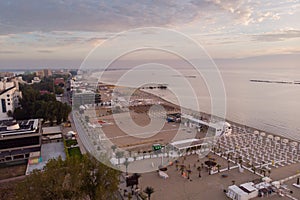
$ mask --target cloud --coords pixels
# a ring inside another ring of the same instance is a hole
[[[37,50],[37,52],[42,53],[52,53],[56,51],[52,50]]]
[[[6,50],[7,51],[3,50],[0,50],[0,54],[17,54],[22,53],[20,51],[16,51]]]
[[[279,13],[265,12],[267,13],[260,13],[259,16],[258,20],[256,21],[261,22],[262,22],[266,20],[267,19],[279,20],[280,18],[280,17]]]
[[[0,34],[39,31],[43,32],[78,31],[105,31],[112,32],[126,30],[132,28],[150,26],[157,26],[172,27],[178,25],[182,25],[197,21],[211,23],[212,19],[221,14],[233,18],[235,23],[248,24],[257,20],[255,17],[263,19],[266,15],[256,16],[255,11],[259,6],[255,3],[245,0],[156,0],[146,0],[142,1],[128,0],[104,0],[100,1],[94,0],[60,0],[56,1],[48,0],[43,1],[37,0],[27,0],[25,1],[11,0],[9,1],[0,1]],[[227,20],[227,23],[231,24],[231,20]]]
[[[5,27],[0,29],[2,33],[26,32],[37,31],[47,32],[52,31],[101,31],[118,31],[130,28],[145,26],[163,26],[175,23],[184,23],[190,21],[198,15],[199,11],[197,7],[187,1],[179,2],[181,1],[154,1],[150,0],[142,1],[127,0],[117,1],[103,0],[105,1],[83,0],[68,0],[54,1],[48,0],[44,1],[34,0],[28,0],[22,2],[15,0],[9,1],[0,1],[0,26]]]
[[[276,32],[272,32],[260,34],[256,34],[251,36],[252,40],[258,41],[273,42],[288,40],[289,39],[300,38],[300,30],[290,29],[286,30],[281,30]]]
[[[253,5],[252,5],[247,2],[243,0],[222,0],[224,1],[218,0],[210,0],[209,2],[213,3],[216,6],[221,10],[222,10],[230,14],[237,20],[234,21],[247,25],[254,19],[251,18],[253,13],[253,8],[252,10]]]

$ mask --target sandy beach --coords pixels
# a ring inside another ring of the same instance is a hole
[[[258,163],[268,159],[261,157],[260,150],[270,155],[272,146],[267,146],[269,144],[267,139],[271,134],[273,138],[278,136],[240,124],[228,120],[232,127],[232,135],[230,140],[219,138],[219,150],[223,152],[223,158],[219,152],[215,155],[212,151],[208,156],[201,158],[196,154],[186,155],[177,159],[178,164],[174,164],[174,158],[166,158],[165,163],[172,162],[173,164],[167,167],[167,173],[169,178],[165,179],[161,178],[156,171],[142,174],[140,185],[141,190],[148,186],[153,187],[155,191],[152,196],[152,200],[213,199],[227,199],[226,194],[223,192],[233,183],[237,185],[247,182],[259,180],[262,176],[261,172],[258,170],[254,173],[249,163],[253,158],[253,163],[259,168],[259,164],[255,164],[254,159]],[[208,121],[211,119],[217,120],[218,118],[205,113],[196,113],[187,109],[183,109],[178,106],[159,97],[141,90],[136,90],[130,98],[131,103],[125,111],[112,112],[110,108],[106,106],[99,106],[95,108],[97,117],[93,121],[104,122],[101,128],[107,140],[121,149],[128,151],[130,155],[124,155],[129,157],[134,156],[143,156],[143,160],[136,160],[134,165],[128,165],[128,171],[134,171],[135,167],[144,165],[149,168],[151,161],[154,168],[158,166],[160,162],[158,158],[151,158],[151,153],[153,156],[152,146],[155,142],[166,146],[172,142],[188,139],[203,139],[206,135],[206,130],[198,131],[194,128],[186,127],[183,123],[167,122],[164,113],[159,109],[153,111],[153,106],[158,105],[162,106],[167,113],[185,112]],[[273,180],[283,180],[291,176],[298,174],[300,169],[300,164],[298,158],[293,163],[286,160],[281,163],[272,166],[268,176]],[[254,152],[242,151],[238,149],[233,158],[229,161],[226,152],[235,151],[232,145],[237,143],[246,142],[248,147],[258,145]],[[212,159],[217,163],[221,172],[214,168],[210,176],[207,169],[202,167],[201,174],[201,179],[197,169],[201,164]],[[292,196],[296,198],[300,199],[300,190],[291,185],[296,182],[296,178],[281,183],[293,191]],[[163,124],[159,130],[150,131],[146,128],[155,120]],[[190,170],[190,179],[183,178],[180,171],[176,165],[184,165],[185,171]],[[141,128],[145,127],[145,131],[136,131],[127,124],[128,115],[134,124]],[[237,156],[242,156],[242,165],[248,168],[241,173],[237,165]],[[111,91],[105,91],[102,95],[106,101],[110,101]],[[287,197],[280,197],[274,193],[265,199],[284,199]],[[150,158],[144,159],[145,153],[150,154]],[[285,145],[281,144],[278,148],[287,148]],[[126,169],[122,163],[119,167],[124,170]],[[275,153],[278,157],[283,151]],[[281,141],[287,140],[280,136]],[[295,141],[288,140],[290,144]],[[256,132],[260,133],[257,135],[253,134]],[[293,156],[290,152],[289,157]],[[268,149],[264,148],[265,145]]]

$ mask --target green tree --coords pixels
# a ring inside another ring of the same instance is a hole
[[[9,117],[13,117],[13,114],[11,110],[8,110],[7,113],[8,118]]]
[[[43,171],[35,171],[30,175],[26,177],[26,179],[17,186],[16,195],[16,199],[29,200],[33,199],[50,200],[82,199],[101,200],[112,200],[117,199],[116,194],[119,182],[118,179],[119,172],[109,167],[86,155],[81,158],[77,157],[71,157],[64,161],[60,157],[56,160],[50,160],[45,167]]]
[[[144,191],[147,195],[148,196],[148,200],[150,200],[151,196],[154,192],[154,189],[151,187],[147,186]]]
[[[24,97],[20,99],[21,108],[15,109],[13,116],[17,120],[21,119],[38,118],[43,118],[45,122],[49,120],[52,126],[55,119],[59,125],[62,121],[67,121],[68,116],[71,111],[71,107],[65,103],[64,104],[56,100],[55,95],[53,94],[45,94],[41,95],[39,91],[41,88],[42,90],[45,86],[44,82],[41,86],[35,84],[31,85],[20,85],[20,88]]]

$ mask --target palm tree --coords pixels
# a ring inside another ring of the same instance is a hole
[[[134,173],[132,176],[138,179],[139,178],[141,177],[141,174],[137,173]]]
[[[114,153],[117,148],[117,146],[116,145],[112,145],[111,148],[113,151]]]
[[[128,175],[128,167],[129,163],[128,158],[125,158],[125,159],[124,163],[123,163],[126,169],[126,175]]]
[[[230,170],[230,161],[228,159],[227,163],[228,161],[228,170]]]
[[[132,151],[129,151],[129,157],[133,156],[132,155]]]
[[[242,164],[243,160],[241,156],[239,158],[239,163],[241,167],[242,168],[243,168]]]
[[[266,170],[264,168],[262,171],[264,178],[266,175]]]
[[[252,168],[254,174],[256,174],[256,167],[254,165]]]
[[[133,177],[138,180],[137,181],[136,187],[138,187],[138,185],[139,181],[138,181],[141,176],[141,174],[137,173],[135,173],[131,176]]]
[[[190,175],[192,171],[189,169],[187,171],[188,176],[187,179],[190,179]]]
[[[216,166],[218,170],[218,173],[220,173],[220,171],[221,165],[219,164]]]
[[[198,177],[201,178],[201,167],[199,167],[201,166],[197,167],[197,169],[199,173]]]
[[[183,176],[184,168],[185,170],[185,165],[180,165],[181,176],[182,174]]]
[[[118,164],[120,164],[120,158],[122,158],[124,154],[125,153],[121,151],[117,151],[116,153],[116,157],[118,160]]]
[[[214,154],[216,153],[216,148],[215,145],[212,149]]]
[[[210,165],[208,171],[209,169],[208,173],[209,171],[209,175],[211,175],[212,165],[211,167]]]
[[[154,193],[154,189],[152,187],[148,186],[147,186],[144,191],[148,196],[148,200],[150,200],[152,193]]]
[[[170,155],[170,151],[171,149],[169,145],[167,143],[165,149],[167,152],[167,156],[169,159]]]
[[[148,152],[150,156],[151,159],[151,154],[152,150],[149,150]]]

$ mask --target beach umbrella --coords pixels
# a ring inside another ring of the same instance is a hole
[[[267,138],[272,139],[270,140],[274,139],[274,136],[273,135],[268,135]]]
[[[289,141],[288,139],[283,139],[282,142],[283,143],[287,144]]]
[[[295,142],[291,142],[290,145],[290,146],[295,147],[299,144],[298,143],[294,141]]]
[[[278,136],[277,135],[274,139],[276,140],[274,141],[279,141],[281,138]]]

